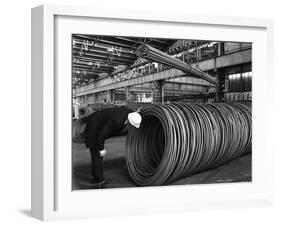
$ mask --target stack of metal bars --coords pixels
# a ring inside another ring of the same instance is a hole
[[[163,52],[146,44],[138,47],[136,51],[136,55],[140,57],[154,61],[162,64],[167,65],[173,68],[175,68],[192,75],[205,80],[213,84],[218,85],[217,79],[213,77],[199,69],[192,66],[182,61]]]

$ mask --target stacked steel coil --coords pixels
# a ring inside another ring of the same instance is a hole
[[[85,142],[85,138],[81,135],[84,133],[86,126],[86,120],[85,122],[86,118],[84,117],[76,120],[74,120],[72,122],[72,138],[73,142],[78,143],[83,143]]]
[[[252,138],[251,125],[251,106],[239,103],[188,104],[186,103],[172,103],[170,104],[152,104],[143,106],[140,110],[142,117],[142,122],[139,129],[132,127],[129,130],[126,143],[126,161],[129,174],[136,184],[143,186],[168,184],[176,179],[196,173],[207,169],[216,167],[226,163],[250,151]]]
[[[95,111],[91,110],[93,109],[89,107],[83,107],[79,108],[79,116],[80,118],[89,116],[90,115]]]
[[[211,83],[216,85],[218,84],[217,80],[213,77],[197,68],[193,67],[189,64],[187,64],[184,62],[161,51],[146,44],[147,45],[140,45],[136,51],[136,55],[140,57],[148,59],[162,64],[170,66],[173,68],[175,68],[191,74],[195,76],[205,80]]]

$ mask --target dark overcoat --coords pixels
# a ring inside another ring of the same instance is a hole
[[[117,107],[100,110],[95,112],[90,115],[85,119],[86,125],[85,132],[84,130],[83,136],[85,139],[85,144],[87,148],[93,148],[99,151],[104,149],[104,143],[106,139],[110,137],[119,135],[124,128],[127,117],[130,112],[133,111],[128,108],[123,106],[121,107]]]

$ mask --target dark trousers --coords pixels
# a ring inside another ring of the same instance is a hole
[[[90,148],[91,158],[92,165],[91,168],[91,172],[95,183],[96,182],[102,182],[104,180],[103,169],[103,159],[100,155],[100,152],[97,150],[93,148]]]

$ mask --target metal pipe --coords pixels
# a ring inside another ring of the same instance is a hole
[[[218,81],[213,77],[197,68],[192,67],[191,65],[184,62],[161,51],[146,44],[145,45],[141,45],[136,51],[136,55],[140,57],[144,58],[175,68],[191,74],[197,77],[205,80],[217,86],[218,85]]]

